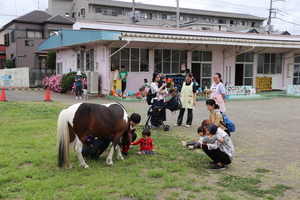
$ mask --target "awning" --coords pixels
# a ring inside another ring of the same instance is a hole
[[[105,31],[83,30],[70,30],[64,29],[59,31],[58,31],[45,41],[39,45],[38,49],[39,51],[46,50],[54,50],[68,48],[74,46],[91,44],[92,43],[97,43],[111,41],[116,41],[120,40],[121,32]]]

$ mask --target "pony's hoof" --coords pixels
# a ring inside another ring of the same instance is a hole
[[[124,160],[124,157],[118,157],[119,160]]]
[[[109,165],[113,165],[113,162],[111,161],[106,163]]]
[[[84,169],[88,168],[90,167],[86,164],[82,165],[80,165],[78,166]]]

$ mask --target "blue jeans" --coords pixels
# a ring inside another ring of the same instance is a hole
[[[75,92],[76,96],[81,96],[82,94],[82,86],[76,86]]]
[[[156,152],[152,150],[143,150],[140,152],[144,155],[149,154],[154,154],[152,155],[156,154]]]

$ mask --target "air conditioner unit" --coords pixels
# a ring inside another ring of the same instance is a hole
[[[98,72],[93,72],[89,71],[86,73],[87,77],[87,87],[88,93],[94,94],[98,94]]]

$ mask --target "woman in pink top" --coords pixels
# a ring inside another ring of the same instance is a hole
[[[226,110],[225,105],[226,99],[225,101],[226,96],[226,92],[224,84],[222,83],[221,74],[219,73],[215,73],[213,77],[214,83],[211,87],[210,94],[210,98],[215,100],[216,104],[218,104],[221,112],[225,112]]]

